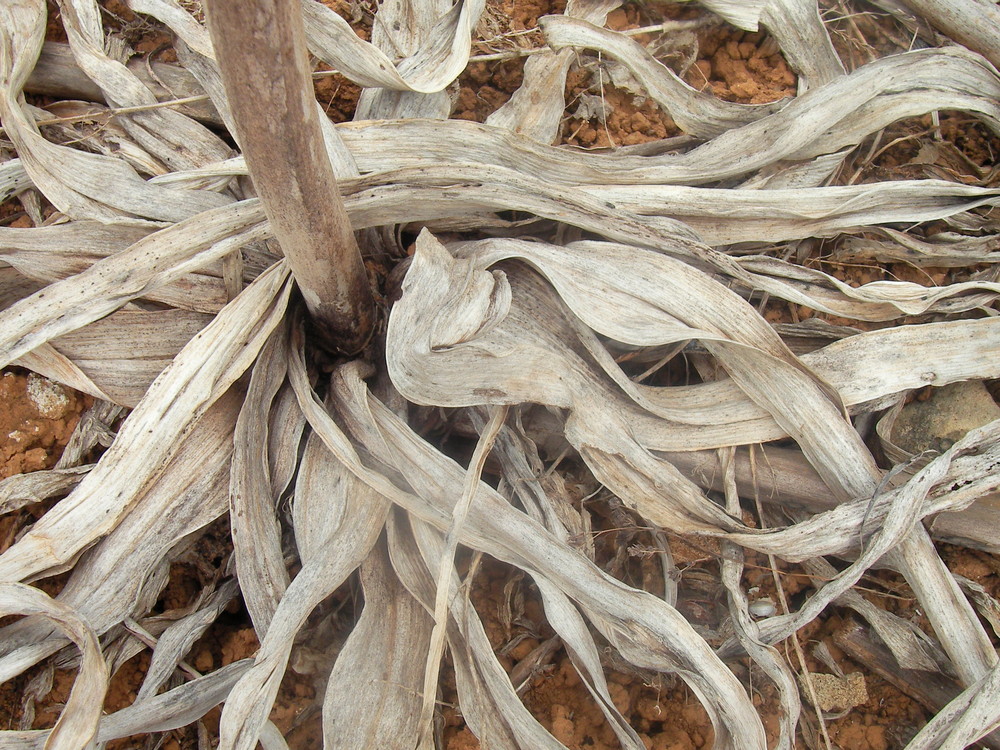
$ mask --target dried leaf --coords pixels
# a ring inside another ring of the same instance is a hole
[[[74,492],[49,513],[15,544],[0,556],[0,579],[20,580],[38,575],[68,563],[95,540],[112,530],[128,511],[135,495],[166,466],[177,450],[176,440],[249,367],[272,329],[280,322],[290,291],[284,264],[277,265],[242,292],[199,336],[194,338],[155,382],[119,430],[118,439]]]
[[[38,589],[17,583],[0,583],[0,614],[5,616],[13,614],[40,615],[51,621],[77,645],[83,654],[79,673],[61,715],[44,742],[46,750],[66,750],[91,747],[102,717],[103,698],[108,688],[109,674],[101,652],[101,647],[93,630],[72,608],[51,599]]]

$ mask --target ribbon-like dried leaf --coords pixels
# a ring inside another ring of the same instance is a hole
[[[245,372],[284,313],[290,289],[284,264],[276,264],[223,310],[203,332],[193,339],[155,382],[121,428],[113,446],[77,489],[0,557],[0,580],[21,580],[53,570],[73,559],[78,553],[111,530],[130,509],[135,495],[166,466],[178,448],[175,440]]]
[[[136,493],[131,510],[110,533],[100,539],[80,559],[59,595],[59,600],[76,609],[100,635],[129,617],[142,615],[155,604],[167,582],[158,578],[157,570],[166,563],[171,549],[186,536],[209,524],[225,512],[233,433],[242,395],[232,389],[220,398],[192,427],[165,470],[145,489]],[[0,676],[17,674],[65,645],[65,640],[41,623],[23,619],[2,629]]]
[[[92,747],[102,715],[103,698],[108,688],[109,672],[102,655],[100,645],[94,632],[69,606],[55,601],[39,590],[23,584],[7,582],[0,584],[0,615],[4,616],[13,614],[40,615],[50,620],[73,640],[82,651],[82,661],[79,673],[61,715],[45,741],[45,750],[75,750]]]
[[[323,704],[324,747],[333,750],[384,747],[416,747],[424,655],[427,651],[433,622],[424,607],[410,595],[400,583],[390,565],[385,544],[379,543],[372,550],[361,569],[361,580],[364,591],[364,610],[338,657],[328,682]]]
[[[465,69],[471,48],[471,33],[484,7],[484,0],[460,0],[445,15],[441,16],[419,50],[396,65],[380,50],[359,38],[345,20],[316,0],[303,0],[302,4],[307,38],[312,53],[356,83],[366,87],[381,87],[394,90],[430,93],[442,90]]]

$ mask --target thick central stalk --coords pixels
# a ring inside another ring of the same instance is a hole
[[[277,239],[306,302],[322,346],[351,354],[363,347],[372,327],[373,301],[360,252],[349,221],[324,144],[307,61],[308,56],[298,0],[212,0],[208,5],[208,22],[239,143],[251,177]]]

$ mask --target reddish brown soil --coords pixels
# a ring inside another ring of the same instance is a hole
[[[72,432],[88,399],[34,374],[6,371],[0,377],[0,479],[16,474],[48,468],[54,464]]]
[[[689,34],[684,46],[661,59],[694,88],[730,101],[751,104],[765,103],[794,95],[796,78],[773,42],[765,34],[736,32],[727,26],[709,25]],[[671,117],[649,98],[616,87],[597,65],[571,66],[567,77],[566,94],[568,117],[564,120],[561,143],[592,148],[632,145],[680,134]],[[524,57],[472,63],[460,79],[460,88],[453,117],[481,122],[505,103],[522,83]],[[563,3],[503,1],[497,14],[487,11],[487,21],[480,25],[480,34],[494,42],[480,45],[488,52],[510,52],[539,43],[536,27],[538,16],[564,11]],[[701,14],[688,4],[668,3],[655,6],[627,5],[609,14],[607,26],[615,30],[637,29],[670,20],[689,20]],[[574,115],[582,98],[597,97],[602,101],[595,117],[592,106],[585,117]],[[649,41],[651,34],[638,35],[639,41]]]
[[[81,413],[89,404],[91,399],[35,375],[17,371],[4,371],[0,377],[0,480],[17,474],[49,468],[54,465],[75,428]],[[0,517],[0,552],[7,549],[22,530],[48,509],[50,502],[26,506],[19,510]]]

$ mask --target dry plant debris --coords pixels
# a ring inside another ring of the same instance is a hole
[[[998,184],[994,150],[1000,143],[1000,24],[989,2],[709,1],[666,6],[591,0],[560,6],[476,1],[301,2],[326,151],[385,315],[364,358],[334,362],[315,347],[293,279],[233,137],[237,131],[200,3],[159,0],[8,0],[0,5],[0,297],[0,365],[22,367],[94,398],[57,466],[0,481],[5,533],[0,561],[0,615],[0,666],[22,704],[0,733],[3,747],[81,748],[142,735],[223,748],[331,747],[642,748],[999,747],[998,593],[965,576],[987,575],[934,545],[1000,554],[1000,422],[990,417],[916,441],[897,438],[918,403],[951,411],[944,388],[967,381],[995,401],[1000,368]],[[863,678],[840,669],[845,653],[922,703],[930,720],[894,737],[838,723],[838,714],[868,700]],[[204,647],[206,634],[244,605],[250,620],[217,655]],[[589,694],[587,709],[539,708],[545,681]],[[291,688],[315,702],[299,723],[286,721],[279,696]],[[140,655],[142,684],[123,700],[108,691]],[[354,119],[335,125],[324,115],[343,85]],[[54,726],[34,707],[52,690],[66,702]],[[171,52],[167,63],[134,57],[130,45]],[[660,704],[683,692],[688,708],[669,716]],[[851,682],[851,696],[830,700],[828,686]],[[342,616],[351,579],[357,617]],[[72,690],[54,675],[77,670]]]

